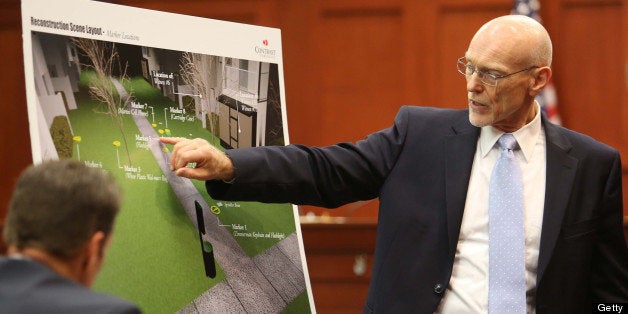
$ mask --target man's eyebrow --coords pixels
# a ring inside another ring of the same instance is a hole
[[[482,65],[478,65],[480,66],[474,66],[476,69],[482,72],[498,75],[501,75],[507,73],[506,71],[497,69],[495,68]]]
[[[508,73],[504,70],[501,70],[491,67],[484,65],[476,65],[473,60],[468,57],[465,55],[464,57],[467,63],[467,65],[469,65],[473,67],[478,71],[490,74],[498,75],[502,75]]]

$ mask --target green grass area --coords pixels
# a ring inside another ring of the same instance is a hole
[[[283,311],[280,312],[283,314],[304,314],[311,313],[311,311],[306,311],[303,309],[310,309],[309,300],[306,290],[300,294],[289,304],[287,306]]]
[[[100,165],[112,173],[124,191],[124,203],[117,221],[112,245],[108,253],[106,262],[94,286],[96,290],[111,293],[134,301],[148,313],[171,313],[186,305],[199,295],[224,279],[224,273],[219,268],[216,280],[205,278],[197,232],[168,184],[160,181],[132,180],[126,178],[126,172],[119,168],[118,157],[121,165],[129,165],[128,158],[132,160],[131,164],[141,167],[141,173],[162,176],[161,171],[150,151],[143,149],[135,149],[135,140],[129,143],[131,153],[127,156],[123,147],[114,147],[113,141],[122,141],[122,134],[109,116],[95,112],[103,107],[90,99],[86,92],[82,91],[77,96],[79,108],[69,113],[74,135],[81,137],[81,141],[74,144],[75,159],[80,151],[80,160]],[[131,116],[125,116],[123,130],[129,139],[139,132]]]
[[[96,290],[123,297],[136,303],[147,313],[172,313],[182,308],[204,292],[226,278],[222,269],[217,264],[217,277],[213,279],[205,277],[197,231],[168,183],[164,181],[131,179],[123,166],[138,167],[141,174],[161,178],[163,174],[150,150],[136,146],[135,134],[141,135],[131,115],[123,115],[121,128],[110,115],[103,113],[106,107],[90,98],[87,89],[88,83],[93,77],[93,73],[83,71],[80,91],[75,95],[79,109],[68,112],[74,136],[80,136],[80,141],[73,142],[73,157],[108,170],[114,175],[124,191],[124,204],[116,223],[113,241],[104,266],[94,286]],[[156,130],[170,136],[201,137],[213,143],[217,142],[210,132],[202,127],[201,121],[194,119],[190,122],[168,119],[167,108],[178,106],[140,77],[121,82],[133,95],[136,101],[147,106],[148,118]],[[247,231],[281,233],[287,236],[295,231],[295,222],[291,204],[264,204],[238,201],[239,207],[222,206],[218,218],[223,225],[235,224],[246,225]],[[266,250],[282,239],[276,238],[254,239],[234,237],[251,258]],[[207,196],[203,181],[192,181],[210,206],[219,203]],[[288,308],[308,308],[307,294],[294,301]]]
[[[217,215],[222,224],[230,225],[235,224],[246,225],[248,232],[275,232],[287,236],[296,230],[291,204],[268,204],[248,202],[236,202],[241,207],[221,207],[221,212]],[[206,129],[203,128],[200,120],[196,119],[192,122],[184,122],[177,120],[166,120],[163,108],[174,107],[178,106],[168,98],[161,95],[160,91],[154,88],[140,76],[124,82],[125,88],[133,93],[136,100],[141,104],[147,103],[153,106],[154,112],[159,112],[152,121],[152,114],[148,120],[155,123],[155,128],[163,130],[167,128],[170,132],[170,136],[193,138],[204,138],[221,150],[225,150],[220,145],[218,139]],[[252,239],[244,237],[234,237],[249,256],[254,256],[265,251],[278,242],[281,238],[274,238]],[[195,180],[192,182],[204,197],[207,203],[212,206],[220,202],[209,198],[205,189],[204,182]],[[231,204],[235,202],[221,202]]]

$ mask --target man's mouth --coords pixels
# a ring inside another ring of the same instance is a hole
[[[469,99],[469,106],[473,108],[486,107],[486,105],[485,104],[472,99]]]

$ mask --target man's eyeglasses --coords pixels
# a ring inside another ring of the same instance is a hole
[[[468,77],[469,77],[476,73],[479,79],[485,84],[489,86],[496,86],[498,79],[506,78],[507,77],[526,71],[539,67],[537,66],[533,66],[511,73],[503,75],[498,75],[490,73],[477,70],[474,66],[470,65],[466,60],[465,57],[460,57],[462,58],[457,59],[457,68],[458,72]]]

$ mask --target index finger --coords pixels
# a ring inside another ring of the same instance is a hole
[[[159,139],[162,143],[175,145],[188,139],[181,137],[160,137]],[[171,153],[171,154],[169,162],[171,171],[172,170],[174,170],[176,166],[176,162],[178,151],[176,145]]]
[[[169,144],[176,144],[182,141],[186,140],[186,138],[178,137],[161,137],[159,138],[162,143]]]

